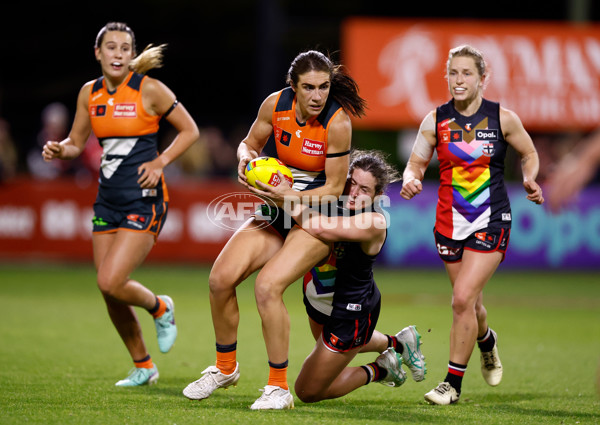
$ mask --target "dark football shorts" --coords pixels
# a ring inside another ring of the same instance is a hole
[[[510,232],[510,228],[494,228],[488,227],[473,233],[463,240],[456,240],[445,237],[434,228],[434,233],[437,250],[440,257],[443,261],[449,263],[461,261],[463,253],[465,249],[478,252],[493,252],[498,251],[503,253],[502,262],[509,242]]]
[[[322,337],[323,342],[328,349],[335,352],[345,352],[366,345],[370,340],[373,334],[380,313],[381,301],[380,299],[373,310],[367,315],[363,315],[356,318],[344,318],[330,317],[323,326]]]
[[[143,206],[137,205],[133,210],[117,210],[104,203],[97,202],[94,204],[93,233],[111,233],[115,232],[119,229],[126,229],[141,232],[147,232],[153,234],[156,239],[163,227],[167,216],[168,206],[168,202],[152,203]]]
[[[278,208],[267,204],[261,204],[254,214],[254,217],[257,222],[266,221],[269,223],[265,228],[280,235],[285,240],[290,231],[296,224],[295,220],[291,218],[288,214],[286,214],[282,208]]]

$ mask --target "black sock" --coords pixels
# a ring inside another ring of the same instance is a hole
[[[447,382],[456,390],[459,395],[461,391],[462,381],[467,365],[463,365],[459,364],[449,361],[448,368],[448,372],[444,381]]]
[[[289,361],[290,360],[286,360],[284,363],[276,364],[269,361],[268,362],[269,366],[276,369],[283,369],[288,367]]]
[[[387,338],[388,339],[388,343],[387,347],[390,348],[394,348],[394,349],[397,353],[402,354],[404,350],[404,348],[402,344],[397,340],[395,336],[391,336],[386,334],[384,334]]]
[[[477,339],[477,343],[480,350],[480,351],[484,352],[488,352],[492,351],[496,341],[495,340],[494,335],[490,330],[489,326],[485,334],[481,337]]]
[[[159,300],[157,296],[155,296],[155,300],[156,300],[155,304],[153,308],[146,310],[151,314],[155,313],[159,310],[160,304]]]
[[[237,341],[232,344],[227,345],[223,345],[216,343],[216,351],[219,352],[226,353],[234,351],[236,351],[237,347]]]
[[[360,366],[365,371],[367,375],[367,379],[365,385],[369,384],[371,382],[375,382],[379,381],[383,379],[387,376],[387,369],[380,367],[377,363],[373,362],[366,365]]]

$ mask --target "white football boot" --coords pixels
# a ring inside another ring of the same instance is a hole
[[[377,382],[383,385],[394,387],[400,387],[406,380],[406,374],[402,368],[402,358],[393,348],[389,347],[377,357],[375,362],[382,368],[386,369],[387,373],[386,377]]]
[[[294,408],[294,402],[293,397],[289,390],[285,390],[278,386],[267,385],[264,389],[260,389],[263,393],[250,407],[251,410],[277,410],[290,409]]]
[[[495,331],[491,330],[495,340],[495,343],[492,351],[486,352],[481,352],[480,358],[481,364],[481,371],[484,379],[489,386],[496,386],[502,381],[503,369],[498,353],[497,342],[497,336]]]
[[[218,388],[225,388],[236,385],[240,376],[239,367],[239,363],[236,363],[236,367],[233,373],[229,375],[222,374],[216,366],[210,366],[202,372],[203,376],[197,380],[189,384],[183,391],[184,396],[193,400],[199,400],[207,398]]]
[[[424,398],[429,404],[442,405],[447,405],[452,404],[458,402],[460,395],[455,388],[451,386],[448,382],[441,382],[437,387],[425,394]]]
[[[395,335],[396,340],[401,343],[403,347],[402,358],[404,364],[408,367],[411,372],[413,380],[417,382],[423,381],[427,372],[425,358],[421,351],[420,335],[414,325],[412,325],[405,328]]]

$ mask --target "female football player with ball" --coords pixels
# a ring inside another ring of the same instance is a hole
[[[283,294],[287,287],[300,278],[330,252],[328,245],[297,227],[287,228],[283,212],[272,211],[272,223],[266,227],[253,216],[230,239],[213,265],[209,279],[211,311],[216,340],[216,364],[207,368],[201,378],[187,386],[182,393],[190,399],[205,399],[216,389],[236,384],[240,376],[240,369],[236,359],[239,313],[235,288],[254,272],[260,270],[255,282],[255,294],[268,356],[269,378],[262,396],[250,407],[254,410],[291,408],[293,404],[287,381],[289,337],[289,317],[283,301]],[[263,102],[247,136],[237,148],[239,181],[247,186],[244,170],[249,162],[260,155],[275,156],[291,169],[294,179],[293,190],[316,199],[326,197],[337,198],[342,194],[347,176],[352,129],[349,114],[359,117],[365,113],[365,101],[359,96],[357,84],[340,65],[335,65],[325,54],[313,50],[300,53],[293,61],[286,76],[289,87],[268,96]]]

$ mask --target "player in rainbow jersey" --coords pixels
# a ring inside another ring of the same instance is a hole
[[[410,199],[422,191],[422,178],[435,150],[439,158],[440,182],[434,235],[438,252],[445,265],[453,290],[452,306],[453,320],[450,335],[450,356],[446,378],[434,389],[425,395],[425,400],[432,404],[446,405],[459,401],[463,376],[476,341],[480,349],[481,371],[486,382],[492,386],[498,385],[502,378],[502,368],[497,347],[497,334],[488,327],[486,310],[482,301],[484,287],[504,258],[509,240],[512,216],[504,181],[504,162],[507,149],[511,145],[521,157],[524,189],[527,193],[527,199],[537,204],[543,203],[542,191],[536,180],[539,167],[538,155],[531,138],[515,113],[483,98],[483,90],[489,74],[481,52],[471,46],[463,45],[450,50],[447,65],[447,79],[452,100],[429,113],[422,122],[403,176],[402,198]]]

